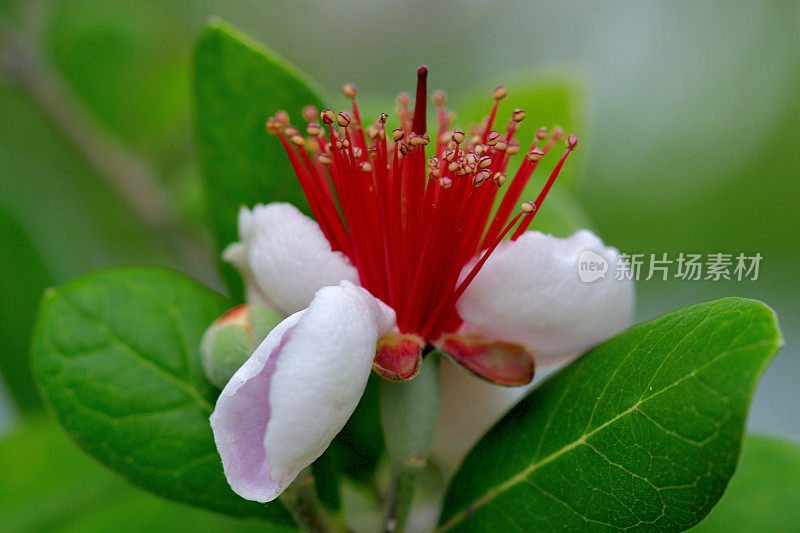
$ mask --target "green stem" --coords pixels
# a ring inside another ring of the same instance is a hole
[[[400,532],[404,530],[412,504],[418,475],[426,466],[439,409],[439,354],[432,353],[426,357],[416,378],[410,382],[402,383],[382,382],[380,396],[381,418],[388,454],[392,462],[392,480],[386,499],[384,526],[384,532]]]
[[[291,513],[303,532],[330,533],[334,531],[328,516],[317,496],[314,479],[309,467],[307,468],[297,478],[280,496],[281,501]]]

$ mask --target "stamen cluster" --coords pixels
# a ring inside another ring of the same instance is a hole
[[[399,127],[387,133],[388,114],[382,113],[374,124],[364,128],[357,103],[355,86],[347,84],[342,91],[352,102],[352,113],[305,108],[306,136],[290,123],[285,111],[267,120],[267,131],[276,134],[286,151],[314,215],[333,249],[343,252],[357,267],[362,285],[396,311],[399,330],[433,340],[462,324],[454,305],[496,247],[517,224],[511,238],[517,239],[529,226],[567,158],[577,144],[577,135],[566,136],[566,149],[536,200],[523,202],[518,213],[511,217],[523,190],[537,166],[555,144],[565,138],[564,130],[540,128],[522,163],[510,181],[505,173],[510,157],[519,152],[520,144],[514,137],[526,113],[515,109],[504,133],[493,130],[499,102],[507,93],[503,86],[493,90],[494,104],[484,123],[470,127],[468,134],[451,126],[455,115],[445,108],[446,96],[439,90],[433,96],[438,121],[433,151],[428,148],[431,140],[426,132],[427,68],[419,68],[414,110],[406,93],[397,98]],[[485,252],[465,277],[461,278],[462,267],[481,250]],[[494,211],[499,190],[507,189]],[[426,158],[426,149],[436,154]]]

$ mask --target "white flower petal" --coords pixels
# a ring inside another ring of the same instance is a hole
[[[234,492],[247,499],[261,501],[271,500],[284,489],[279,481],[271,479],[271,468],[263,446],[263,438],[270,418],[269,397],[270,384],[281,347],[285,344],[287,332],[291,332],[304,312],[299,312],[289,317],[274,328],[253,354],[232,377],[218,398],[215,409],[210,418],[216,446],[221,457],[225,474]]]
[[[242,207],[239,217],[240,242],[230,245],[223,254],[224,259],[237,266],[247,281],[249,298],[261,300],[288,315],[307,307],[317,291],[324,286],[336,285],[343,280],[358,283],[358,272],[345,255],[339,251],[334,252],[318,224],[289,203],[273,203],[266,205],[256,205],[252,211]]]
[[[618,280],[616,274],[619,252],[614,248],[604,246],[601,240],[588,230],[581,230],[564,240],[537,232],[527,232],[515,241],[506,241],[498,247],[457,303],[457,310],[466,324],[464,329],[494,339],[525,344],[533,351],[539,364],[552,362],[558,356],[578,354],[620,332],[630,324],[634,306],[634,288],[632,280]],[[581,281],[578,270],[579,256],[587,250],[602,257],[609,267],[604,276],[592,282]],[[465,267],[462,276],[471,269],[472,263]]]
[[[542,372],[537,372],[532,383],[519,387],[508,387],[496,385],[477,377],[443,356],[440,366],[440,412],[432,447],[432,452],[438,464],[442,465],[446,478],[453,474],[467,453],[500,417],[555,370],[561,367],[553,366]]]
[[[308,309],[290,316],[272,332],[224,389],[210,420],[228,481],[235,492],[248,499],[269,501],[277,497],[303,469],[320,456],[343,426],[357,405],[370,374],[378,338],[392,330],[395,325],[395,312],[361,288],[345,281],[339,286],[325,287],[318,292]]]

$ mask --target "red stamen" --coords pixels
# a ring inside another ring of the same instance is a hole
[[[495,216],[491,216],[496,196],[505,183],[505,168],[520,146],[514,138],[525,112],[515,109],[505,135],[492,131],[499,103],[507,91],[502,86],[495,89],[492,109],[482,128],[471,128],[469,137],[460,130],[448,131],[453,115],[444,108],[445,95],[437,91],[432,98],[437,109],[436,156],[426,161],[425,147],[430,140],[426,133],[427,69],[420,66],[413,115],[409,111],[410,98],[405,94],[397,98],[400,127],[391,132],[393,146],[388,145],[386,127],[387,115],[382,114],[376,124],[364,129],[353,84],[344,85],[343,92],[352,102],[352,114],[324,110],[319,114],[326,128],[314,122],[316,111],[310,107],[303,110],[309,138],[303,138],[284,112],[267,122],[267,129],[279,137],[312,210],[332,248],[346,254],[358,270],[362,286],[395,309],[400,332],[420,335],[428,343],[462,324],[454,306],[496,248],[519,222],[512,238],[517,238],[528,226],[556,178],[569,152],[574,148],[578,138],[570,136],[567,149],[535,202],[524,202],[520,213],[508,220],[539,160],[564,134],[556,129],[543,150],[535,147],[548,133],[540,129],[523,163],[512,180]],[[483,254],[459,283],[464,264],[483,249]]]

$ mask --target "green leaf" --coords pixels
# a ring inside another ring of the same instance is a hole
[[[197,42],[194,59],[194,84],[198,154],[206,185],[209,223],[220,250],[237,239],[237,214],[240,207],[277,201],[289,202],[308,212],[307,203],[283,149],[276,137],[268,134],[265,129],[265,120],[280,110],[286,110],[292,118],[298,118],[303,107],[310,104],[321,108],[322,104],[313,85],[275,53],[253,42],[226,24],[215,20],[204,31]],[[224,272],[229,288],[236,298],[241,298],[241,281],[229,266],[224,266]]]
[[[84,449],[134,483],[169,498],[237,516],[261,516],[279,523],[293,523],[280,504],[262,505],[242,499],[231,491],[224,477],[208,420],[219,392],[204,379],[199,359],[199,343],[204,329],[230,306],[228,300],[179,273],[155,267],[121,267],[95,271],[58,288],[45,291],[32,343],[33,371],[59,421]]]
[[[800,448],[795,444],[764,436],[748,436],[744,442],[741,460],[737,471],[720,502],[702,522],[692,529],[693,533],[735,531],[741,533],[755,533],[765,531],[800,532]]]
[[[681,531],[699,522],[720,498],[736,466],[748,406],[756,381],[782,342],[774,313],[767,306],[752,300],[730,298],[687,307],[634,327],[586,354],[530,394],[508,414],[471,451],[449,487],[440,522],[442,530],[477,531],[504,529],[547,531],[559,528],[598,531]]]
[[[185,144],[189,137],[190,98],[187,89],[189,70],[187,48],[195,29],[180,12],[179,4],[168,2],[137,4],[99,0],[88,0],[81,2],[55,2],[48,11],[47,27],[43,33],[44,45],[54,65],[69,84],[70,88],[98,121],[121,138],[133,149],[164,165],[168,176],[180,162],[173,159],[186,159]]]
[[[62,136],[25,94],[10,85],[0,85],[0,131],[4,132],[0,146],[0,204],[28,236],[38,252],[43,263],[55,282],[64,281],[96,267],[141,261],[144,256],[149,262],[177,267],[182,264],[173,248],[168,247],[168,239],[143,225],[142,221],[113,189]]]
[[[0,531],[31,532],[52,531],[85,533],[89,532],[190,531],[217,532],[264,531],[266,523],[257,519],[237,519],[159,498],[129,484],[124,479],[98,464],[75,446],[53,421],[33,416],[26,425],[12,435],[0,440],[0,518]],[[291,531],[287,528],[273,526],[269,531]]]
[[[51,282],[49,274],[33,244],[26,233],[9,214],[0,208],[0,249],[4,250],[0,256],[0,294],[4,295],[0,303],[0,336],[3,340],[3,348],[0,352],[0,376],[20,409],[27,411],[39,406],[40,402],[31,373],[28,352],[28,346],[38,300],[41,293]]]

